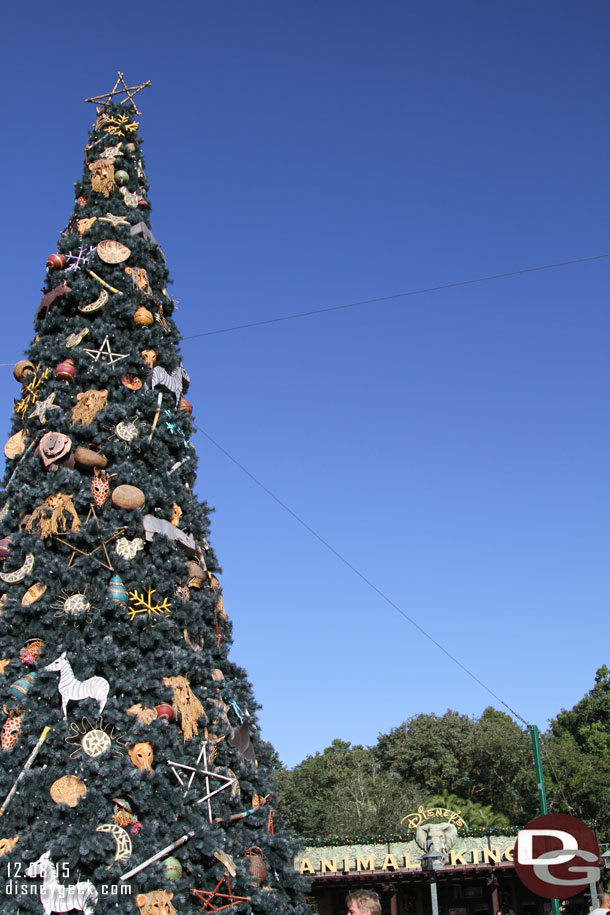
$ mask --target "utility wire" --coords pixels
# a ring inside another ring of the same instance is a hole
[[[566,266],[610,257],[610,252],[607,253],[511,271],[467,280],[459,281],[409,291],[340,305],[327,307],[233,326],[183,337],[183,341],[266,325],[365,305],[382,302],[454,288],[476,284],[504,278]]]
[[[529,727],[527,722],[499,696],[441,644],[369,579],[340,553],[313,528],[266,486],[207,432],[199,426],[194,425],[195,430],[199,432],[257,485],[261,489],[324,546],[406,620],[412,624],[421,634],[431,642],[470,677],[507,709],[513,715]]]

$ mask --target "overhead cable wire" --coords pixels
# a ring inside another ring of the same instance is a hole
[[[508,710],[515,717],[529,727],[528,722],[520,715],[467,667],[453,655],[439,642],[336,549],[291,508],[276,495],[226,449],[207,432],[195,423],[194,429],[199,432],[234,464],[274,501],[289,514],[316,539],[334,555],[378,595],[460,668],[472,679]]]
[[[610,257],[610,252],[597,255],[579,258],[521,269],[433,286],[339,305],[326,307],[232,326],[182,337],[183,341],[230,332],[333,312],[375,303],[383,302],[455,288],[551,269]]]

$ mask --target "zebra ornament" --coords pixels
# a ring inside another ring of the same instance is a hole
[[[30,864],[24,874],[27,878],[42,877],[43,882],[40,892],[40,899],[45,915],[53,913],[65,913],[80,910],[86,915],[93,915],[94,909],[98,899],[98,891],[90,881],[84,881],[68,886],[59,883],[57,871],[57,867],[51,860],[49,850],[36,861]]]
[[[95,676],[83,681],[77,680],[66,657],[66,652],[63,652],[56,660],[44,667],[42,671],[60,672],[58,688],[62,698],[62,708],[63,718],[67,719],[67,707],[69,701],[80,701],[90,698],[95,700],[99,706],[98,714],[101,716],[106,703],[110,687],[109,682],[103,677]]]

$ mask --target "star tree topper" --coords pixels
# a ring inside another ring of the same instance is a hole
[[[127,97],[117,99],[118,103],[122,105],[130,103],[135,113],[141,115],[133,99],[134,96],[145,88],[151,86],[150,80],[138,86],[127,87],[124,80],[124,75],[121,71],[117,71],[118,78],[113,88],[109,93],[95,97],[85,99],[85,101],[96,104],[99,103],[108,104],[114,96],[125,96]],[[118,88],[121,83],[123,88]]]

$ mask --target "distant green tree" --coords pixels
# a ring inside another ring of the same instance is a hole
[[[504,814],[495,812],[489,805],[484,805],[469,799],[463,799],[449,793],[445,793],[431,797],[425,803],[426,808],[437,807],[447,808],[460,814],[469,828],[476,827],[506,827],[512,825],[510,819]]]
[[[291,770],[281,771],[278,781],[278,808],[297,834],[304,836],[321,836],[343,834],[365,834],[399,831],[401,818],[420,797],[413,786],[405,786],[390,774],[383,772],[372,749],[335,739],[322,753],[310,756]]]
[[[472,782],[471,799],[505,817],[510,824],[524,824],[537,813],[537,797],[535,772],[532,760],[532,747],[530,734],[521,728],[510,716],[489,706],[477,721],[472,740],[470,774]]]
[[[376,754],[383,771],[397,778],[404,784],[417,784],[427,795],[447,792],[461,796],[469,797],[472,788],[471,767],[473,747],[476,725],[472,719],[455,711],[448,710],[442,717],[432,714],[420,714],[411,718],[379,739]]]
[[[548,796],[553,808],[598,821],[603,833],[608,834],[610,827],[610,672],[607,666],[603,666],[597,671],[593,688],[570,710],[562,710],[552,722],[543,744],[543,753]]]

